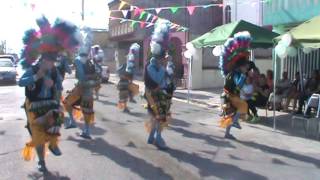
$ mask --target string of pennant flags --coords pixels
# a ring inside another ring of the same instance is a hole
[[[157,23],[162,21],[164,19],[154,18],[153,19],[153,20],[149,22],[150,21],[142,21],[129,19],[116,17],[110,16],[109,19],[112,20],[120,20],[120,23],[131,22],[131,27],[135,28],[137,24],[140,24],[140,28],[148,28],[153,26]],[[188,30],[188,28],[184,27],[174,23],[170,22],[169,21],[170,25],[170,29],[178,31],[184,32]]]
[[[169,23],[170,24],[170,28],[177,31],[184,31],[190,30],[186,27],[184,27],[168,20],[146,11],[145,9],[135,6],[131,5],[127,2],[121,1],[121,2],[119,6],[119,10],[115,10],[115,11],[111,10],[108,15],[110,20],[120,20],[120,23],[127,22],[131,22],[131,27],[135,27],[136,24],[140,23],[140,27],[142,28],[147,27],[145,28],[150,27],[154,25],[163,21],[165,21]],[[116,11],[119,12],[120,11],[122,12],[123,16],[123,18],[111,16],[111,13]],[[130,19],[128,18],[128,14],[129,12],[133,12],[133,16],[129,18],[138,18],[139,20]],[[121,10],[125,5],[129,5],[130,9]]]

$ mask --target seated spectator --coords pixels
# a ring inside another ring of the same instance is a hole
[[[312,77],[309,79],[308,80],[305,86],[304,90],[301,94],[299,99],[299,103],[298,112],[297,110],[296,114],[302,114],[302,108],[306,101],[310,98],[312,94],[317,93],[319,93],[320,89],[319,80],[320,82],[319,76],[320,78],[319,72],[318,70],[314,70],[312,73]],[[306,114],[307,115],[309,116],[311,112],[311,110],[312,109],[308,108]]]
[[[293,106],[293,110],[294,112],[296,108],[297,100],[298,100],[301,93],[300,77],[300,73],[298,72],[296,72],[294,81],[291,84],[291,88],[290,86],[289,92],[286,103],[284,109],[286,111],[288,111],[288,107],[292,99],[294,100]]]
[[[288,78],[288,74],[287,72],[283,72],[281,81],[280,79],[278,82],[277,80],[275,93],[272,93],[269,98],[270,107],[274,107],[273,106],[275,100],[275,109],[280,110],[282,107],[282,100],[288,96],[290,90],[291,84],[289,79]]]
[[[252,122],[254,123],[258,121],[259,120],[258,117],[257,110],[255,106],[255,101],[253,99],[254,91],[254,87],[252,83],[252,81],[250,77],[247,77],[246,80],[246,82],[242,88],[240,92],[240,98],[246,101],[248,105],[248,112],[249,118],[247,120]],[[253,114],[253,116],[251,116],[250,111],[250,109]]]
[[[273,82],[274,84],[273,79],[273,71],[271,70],[267,70],[267,85],[269,86],[269,90],[270,88],[273,92]]]
[[[267,84],[267,79],[265,75],[264,74],[260,74],[259,78],[259,82],[258,83],[256,87],[255,85],[255,96],[254,94],[255,103],[256,107],[265,107],[267,104],[269,96],[271,91],[268,85]]]

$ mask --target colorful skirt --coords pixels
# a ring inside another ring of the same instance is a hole
[[[72,90],[66,97],[63,102],[66,111],[70,113],[74,111],[78,111],[80,109],[77,107],[80,107],[84,120],[86,123],[91,124],[94,122],[94,118],[93,101],[94,103],[93,97],[91,93],[84,93],[84,92],[81,87],[77,86],[75,86]]]

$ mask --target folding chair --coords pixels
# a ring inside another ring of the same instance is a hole
[[[307,102],[305,107],[304,116],[293,116],[291,122],[292,129],[294,126],[294,120],[302,120],[307,123],[304,123],[304,127],[305,135],[307,135],[309,130],[309,126],[311,118],[307,118],[305,117],[307,112],[309,108],[316,108],[317,110],[316,114],[316,118],[318,121],[316,129],[317,133],[317,136],[319,139],[320,135],[320,117],[319,119],[320,113],[320,94],[313,94],[309,99]]]

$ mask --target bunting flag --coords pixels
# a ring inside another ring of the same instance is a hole
[[[144,10],[139,8],[135,8],[134,11],[134,17],[137,16],[139,16]]]
[[[146,11],[142,11],[140,15],[139,19],[143,19],[146,14]]]
[[[194,12],[196,7],[194,6],[188,6],[187,9],[190,15],[193,15]]]
[[[33,2],[32,4],[30,4],[32,11],[34,11],[36,6]]]
[[[154,25],[153,23],[150,23],[145,27],[148,28]]]
[[[146,21],[150,21],[151,17],[152,19],[152,14],[148,13],[146,20]]]
[[[123,1],[121,1],[121,2],[118,9],[121,10],[127,3]]]
[[[157,16],[153,16],[151,23],[153,23],[159,18]]]
[[[158,15],[160,13],[162,9],[160,8],[156,8],[155,10]]]
[[[170,7],[171,12],[174,14],[180,9],[177,7]]]
[[[137,21],[132,21],[131,26],[133,28],[135,28],[135,25],[139,22]]]
[[[157,16],[157,21],[158,22],[154,23],[143,21],[139,21],[128,19],[116,17],[112,17],[112,16],[108,18],[111,20],[120,20],[120,23],[129,22],[131,22],[131,25],[129,25],[133,28],[135,28],[138,23],[140,24],[140,28],[148,28],[156,24],[156,23],[160,23],[162,21],[169,21],[158,17]],[[187,31],[188,29],[188,28],[180,26],[180,25],[173,23],[170,24],[170,29],[177,31]]]
[[[146,22],[140,22],[140,28],[144,28],[146,24]]]
[[[208,5],[204,5],[203,8],[205,9],[213,6],[214,5],[210,4]]]
[[[126,18],[128,14],[129,11],[127,10],[122,10],[123,17]]]

